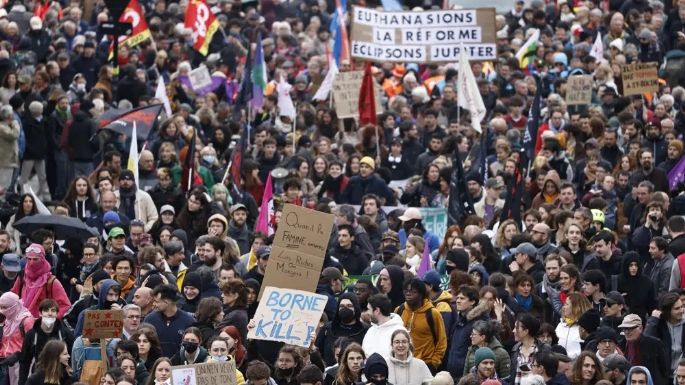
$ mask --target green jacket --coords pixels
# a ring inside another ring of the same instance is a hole
[[[510,372],[511,358],[498,339],[494,337],[488,347],[495,353],[495,368],[498,379],[507,380],[510,376]],[[467,375],[475,365],[475,353],[479,346],[471,346],[468,351],[466,356],[463,375]]]

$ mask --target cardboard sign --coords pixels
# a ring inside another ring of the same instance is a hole
[[[656,62],[651,62],[649,63],[633,63],[622,67],[623,94],[624,96],[635,95],[639,95],[644,93],[657,92],[659,88]]]
[[[202,65],[201,66],[193,70],[188,73],[189,79],[193,90],[198,90],[202,88],[206,87],[212,84],[212,80],[209,72],[206,66]]]
[[[217,362],[197,364],[184,366],[171,366],[171,377],[172,385],[237,385],[235,360],[218,363]]]
[[[86,310],[82,335],[83,338],[99,339],[104,338],[118,338],[122,335],[124,314],[123,310]]]
[[[276,341],[306,347],[311,343],[311,334],[315,331],[328,300],[328,296],[298,290],[277,288],[269,286],[265,288],[263,297],[259,304],[254,317],[256,324],[255,328],[249,330],[247,338]]]
[[[566,99],[567,105],[583,105],[591,103],[593,82],[592,75],[575,75],[569,77],[567,81]]]
[[[336,113],[339,118],[359,118],[359,106],[358,108],[360,90],[364,73],[363,71],[350,71],[348,72],[339,72],[336,76],[333,83],[332,90]],[[375,94],[375,102],[377,115],[382,113],[381,100],[383,92],[380,85],[374,82]]]
[[[353,7],[352,18],[350,51],[352,57],[382,62],[410,62],[425,63],[458,62],[460,43],[463,43],[471,60],[493,60],[497,59],[495,20],[495,8],[426,11],[422,12],[407,11],[403,12],[385,12],[363,7]]]
[[[333,215],[312,210],[286,203],[274,239],[272,250],[266,270],[260,294],[260,299],[266,286],[294,289],[314,292],[318,283],[319,278],[334,221]]]

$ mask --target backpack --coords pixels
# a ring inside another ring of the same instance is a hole
[[[431,311],[425,313],[427,323],[431,332],[433,338],[433,342],[437,344],[438,340],[437,332],[435,328],[435,324],[434,320],[432,316],[434,308],[431,308]],[[397,314],[399,314],[401,318],[405,308],[405,304],[403,303],[399,306]]]
[[[50,277],[49,277],[45,286],[46,291],[46,295],[45,298],[48,299],[54,299],[52,295],[53,293],[53,284],[56,278],[54,275],[50,274]],[[22,275],[19,281],[20,283],[18,289],[19,295],[21,295],[23,287],[24,280]]]

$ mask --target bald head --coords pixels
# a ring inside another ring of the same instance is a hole
[[[103,212],[111,211],[115,209],[117,203],[117,199],[115,195],[112,191],[106,191],[102,193],[101,194],[100,203],[102,211]]]
[[[154,157],[151,151],[150,151],[146,149],[141,152],[139,158],[139,165],[141,169],[141,170],[148,171],[153,171],[155,166],[154,161]]]
[[[505,134],[508,128],[507,122],[502,118],[497,117],[499,118],[493,118],[490,123],[492,128],[494,129],[496,133],[501,134]]]

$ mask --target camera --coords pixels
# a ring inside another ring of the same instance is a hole
[[[649,215],[650,220],[654,222],[658,221],[658,219],[657,215],[653,214]]]

